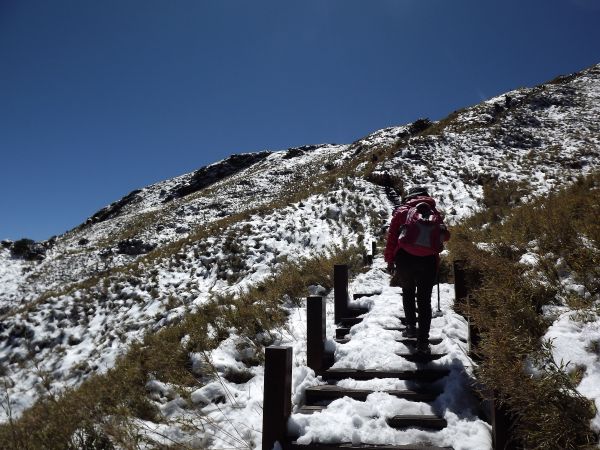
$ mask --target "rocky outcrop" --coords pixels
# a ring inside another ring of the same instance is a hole
[[[131,256],[135,256],[147,253],[153,250],[156,246],[156,244],[146,243],[139,239],[126,239],[119,242],[118,245],[117,253]]]
[[[304,155],[307,152],[315,150],[321,147],[318,145],[304,145],[306,146],[296,147],[288,149],[283,157],[283,159],[291,159],[300,156]]]
[[[140,202],[142,199],[140,195],[141,190],[134,190],[121,199],[100,210],[90,217],[81,227],[83,227],[117,217],[126,206]]]
[[[235,174],[249,167],[265,158],[271,154],[271,152],[260,152],[258,153],[253,153],[233,155],[226,159],[218,163],[204,167],[196,171],[188,182],[177,186],[169,192],[163,201],[165,203],[177,198],[183,197],[203,189],[225,178]]]

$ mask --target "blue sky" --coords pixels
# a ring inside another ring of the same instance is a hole
[[[193,170],[234,153],[326,142],[348,143],[377,129],[410,122],[420,117],[439,119],[455,110],[517,87],[531,86],[600,62],[600,9],[598,0],[505,0],[501,1],[401,0],[238,0],[70,0],[0,0],[0,238],[44,239],[76,226],[97,210],[134,189]]]

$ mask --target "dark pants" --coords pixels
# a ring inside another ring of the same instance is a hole
[[[418,309],[418,340],[428,341],[432,315],[431,298],[433,287],[435,283],[437,266],[435,255],[422,257],[412,255],[401,249],[396,254],[395,263],[402,291],[403,304],[407,326],[415,326],[417,322],[416,317],[416,313]]]

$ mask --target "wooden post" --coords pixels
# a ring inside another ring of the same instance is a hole
[[[341,319],[347,316],[348,310],[348,266],[341,264],[334,266],[334,318],[336,323],[339,323]]]
[[[462,260],[455,260],[453,263],[454,276],[455,298],[455,303],[458,305],[465,306],[465,302],[468,294],[467,290],[466,281],[466,275],[465,271],[466,261]]]
[[[326,302],[321,296],[309,296],[307,299],[307,366],[314,370],[317,375],[323,371],[324,367],[325,346],[326,334]]]
[[[510,435],[511,418],[505,406],[499,403],[496,392],[494,390],[492,401],[492,412],[491,416],[493,448],[495,450],[509,450],[519,448],[511,444]]]
[[[467,281],[466,260],[455,260],[453,263],[455,287],[455,304],[459,312],[467,318],[468,322],[468,335],[469,356],[478,362],[479,358],[475,351],[479,343],[480,339],[479,331],[473,321],[471,313],[471,299],[469,296],[469,287]]]
[[[283,448],[287,437],[287,423],[291,413],[292,348],[293,347],[270,346],[265,349],[264,395],[263,410],[263,417],[262,450],[271,450],[278,440]]]
[[[377,244],[375,240],[374,239],[371,243],[372,250],[372,254],[373,258],[374,258],[377,252]]]

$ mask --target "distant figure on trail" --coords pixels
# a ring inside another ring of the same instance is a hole
[[[403,204],[394,212],[388,232],[384,257],[388,265],[388,271],[396,276],[402,289],[402,297],[407,326],[403,333],[404,337],[417,337],[417,351],[421,353],[430,353],[429,334],[432,315],[431,298],[433,287],[436,281],[439,265],[439,254],[443,249],[443,245],[451,236],[443,221],[443,217],[437,209],[435,200],[429,196],[426,188],[418,186],[410,189],[403,200]],[[417,322],[416,311],[418,309],[418,331],[416,327]]]

